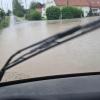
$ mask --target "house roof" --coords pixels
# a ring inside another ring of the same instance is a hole
[[[100,0],[54,0],[57,6],[68,6],[66,5],[73,6],[83,6],[94,7],[98,8],[96,7],[100,7]]]
[[[100,0],[89,0],[90,6],[95,8],[99,7],[100,9]]]

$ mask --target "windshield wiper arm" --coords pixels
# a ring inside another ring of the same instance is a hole
[[[61,33],[59,33],[46,39],[35,44],[29,46],[25,48],[18,51],[10,57],[6,63],[0,71],[0,81],[1,81],[3,77],[5,72],[9,69],[16,65],[17,65],[35,56],[49,49],[61,44],[69,41],[73,39],[83,35],[99,28],[100,28],[100,19],[98,20],[97,20],[88,24],[81,26],[77,26],[69,30],[65,31]],[[18,55],[23,54],[20,56]]]

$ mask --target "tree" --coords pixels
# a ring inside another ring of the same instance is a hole
[[[8,16],[10,16],[11,12],[9,9],[6,14]]]
[[[38,2],[31,2],[30,9],[35,9],[40,7],[41,5],[42,7],[42,4]]]
[[[24,7],[20,4],[18,0],[13,0],[13,14],[19,17],[23,17],[25,12]]]
[[[59,19],[61,14],[60,9],[61,8],[54,6],[50,6],[52,7],[48,7],[46,11],[46,15],[48,20],[54,20]]]
[[[41,13],[38,11],[31,9],[33,10],[28,11],[25,17],[27,20],[41,20]]]
[[[5,14],[4,10],[0,9],[0,19],[1,19],[5,18]]]

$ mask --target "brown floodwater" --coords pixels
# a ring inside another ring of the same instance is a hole
[[[11,69],[7,71],[3,79],[3,81],[7,81],[20,79],[36,77],[41,76],[53,75],[58,74],[77,73],[81,72],[100,71],[100,29],[97,30],[81,37],[75,39],[52,49],[41,54],[19,65],[18,65]],[[79,25],[93,20],[96,18],[90,18],[73,20],[53,21],[41,21],[27,22],[25,21],[21,23],[17,21],[16,22],[16,18],[12,16],[11,18],[11,22],[9,27],[1,31],[0,32],[0,68],[1,68],[9,57],[18,50],[22,48],[37,42],[50,36],[62,31],[67,30],[77,25]]]

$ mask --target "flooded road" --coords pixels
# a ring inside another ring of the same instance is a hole
[[[59,46],[55,48],[45,52],[11,69],[7,71],[7,72],[4,77],[3,81],[15,80],[20,79],[36,77],[41,76],[52,75],[59,74],[74,73],[81,72],[96,71],[100,71],[100,29],[91,33],[75,39],[69,42]],[[45,38],[55,34],[56,33],[66,30],[75,26],[78,25],[85,23],[88,21],[94,20],[94,18],[89,19],[77,20],[67,21],[69,20],[63,21],[48,21],[28,22],[24,22],[22,23],[16,22],[14,18],[12,16],[11,19],[11,23],[9,27],[5,29],[0,32],[0,66],[1,68],[9,57],[18,50],[22,48],[37,42],[40,40],[45,39]]]

